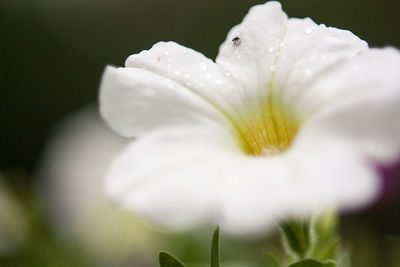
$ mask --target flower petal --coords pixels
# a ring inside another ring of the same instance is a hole
[[[315,139],[303,139],[288,153],[267,158],[244,156],[235,145],[235,141],[222,132],[211,134],[193,129],[184,131],[159,132],[148,135],[131,144],[122,156],[115,161],[107,177],[107,191],[113,198],[127,208],[145,215],[159,223],[180,228],[208,222],[219,223],[224,230],[234,233],[252,233],[267,229],[281,217],[292,216],[330,207],[353,208],[364,205],[376,196],[378,180],[372,170],[349,144],[344,144],[339,140],[315,142]]]
[[[365,206],[375,199],[380,190],[379,181],[373,169],[350,144],[341,141],[343,140],[306,138],[296,144],[288,154],[273,158],[261,159],[258,163],[253,159],[247,162],[242,162],[240,167],[231,172],[236,174],[231,176],[226,186],[223,202],[224,215],[223,220],[226,230],[241,233],[258,232],[265,231],[266,227],[282,218],[301,216],[315,212],[325,211],[331,208],[339,208],[344,211]]]
[[[246,98],[246,92],[242,90],[232,78],[229,73],[224,72],[219,66],[202,54],[194,50],[180,45],[174,42],[159,42],[153,46],[150,50],[145,50],[138,54],[132,55],[126,60],[126,67],[131,69],[131,67],[144,69],[174,81],[205,100],[217,108],[229,118],[235,117],[244,110],[243,105]]]
[[[192,92],[180,84],[143,69],[131,68],[121,68],[107,67],[103,76],[100,91],[100,110],[103,117],[111,127],[122,135],[127,137],[138,136],[157,129],[191,125],[214,124],[221,125],[218,127],[231,127],[230,123],[218,109],[202,98]]]
[[[360,39],[349,31],[315,24],[310,18],[301,19],[291,18],[287,25],[287,30],[278,53],[275,74],[274,86],[277,90],[282,89],[278,94],[287,106],[292,105],[297,102],[300,96],[307,93],[307,91],[315,81],[329,74],[333,68],[339,67],[342,63],[350,60],[359,54],[368,50],[368,44],[364,41]]]
[[[276,58],[276,54],[285,34],[288,19],[286,14],[282,11],[280,3],[272,1],[265,4],[252,7],[241,23],[230,30],[224,43],[220,46],[219,53],[216,60],[217,64],[232,74],[237,81],[253,96],[257,98],[260,96],[258,90],[264,88],[267,83],[272,79],[272,72],[270,67],[274,65]],[[234,38],[240,38],[240,44],[234,42]]]
[[[327,75],[316,82],[309,90],[307,94],[303,95],[299,104],[304,109],[313,102],[312,106],[318,106],[318,110],[314,110],[316,116],[302,131],[315,131],[315,135],[334,136],[351,140],[353,146],[357,146],[370,158],[378,160],[389,160],[398,157],[400,148],[400,125],[399,121],[400,107],[400,52],[392,48],[372,49],[335,68]]]
[[[252,7],[240,25],[236,26],[228,33],[227,38],[221,46],[216,62],[224,69],[232,73],[235,78],[240,82],[250,95],[258,98],[262,107],[269,104],[265,101],[272,92],[274,98],[290,107],[315,79],[329,71],[331,67],[368,49],[368,45],[350,32],[315,24],[310,18],[300,19],[294,18],[288,19],[286,14],[282,11],[281,6],[278,2],[267,2],[266,4]],[[238,36],[241,40],[240,45],[235,45],[231,40]]]
[[[158,222],[173,226],[183,227],[215,219],[215,213],[218,209],[219,192],[223,189],[224,182],[228,179],[223,171],[227,163],[221,167],[220,163],[229,162],[229,158],[233,155],[240,154],[240,150],[232,137],[224,131],[210,130],[205,131],[201,128],[184,129],[154,132],[143,137],[131,143],[120,157],[115,160],[106,178],[106,189],[110,196],[124,207],[148,216]]]

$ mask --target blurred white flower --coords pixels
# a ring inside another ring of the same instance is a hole
[[[185,227],[207,222],[222,224],[222,229],[238,233],[262,230],[280,216],[288,216],[329,208],[351,209],[365,205],[375,198],[380,189],[380,183],[372,162],[392,159],[400,150],[400,125],[398,119],[400,112],[400,53],[393,48],[369,49],[367,43],[348,31],[316,24],[310,19],[288,18],[278,2],[269,2],[252,8],[241,24],[233,28],[222,45],[215,63],[198,52],[171,42],[156,43],[151,49],[129,57],[124,68],[107,67],[100,87],[100,108],[103,117],[115,131],[126,137],[137,137],[114,162],[107,176],[106,185],[109,195],[123,206],[167,225]]]
[[[112,264],[113,266],[134,260],[136,264],[146,266],[141,260],[153,259],[156,252],[149,249],[155,244],[150,231],[144,224],[129,213],[121,211],[110,202],[104,193],[103,178],[107,168],[114,157],[127,142],[111,132],[101,120],[95,108],[90,108],[79,112],[69,118],[57,129],[55,137],[50,144],[46,152],[40,173],[41,179],[40,188],[50,214],[50,218],[55,228],[61,235],[78,244],[85,251],[103,265]]]

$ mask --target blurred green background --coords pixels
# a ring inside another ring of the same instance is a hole
[[[234,0],[21,0],[0,0],[0,53],[1,57],[0,88],[0,169],[8,186],[37,215],[36,209],[29,205],[35,201],[34,187],[36,174],[42,158],[44,149],[52,136],[54,127],[67,115],[89,104],[96,103],[99,83],[103,69],[108,64],[122,66],[128,55],[149,49],[155,42],[172,40],[201,52],[214,59],[220,45],[231,26],[238,24],[251,6],[266,1]],[[285,11],[292,17],[311,17],[315,22],[350,30],[373,46],[381,47],[388,45],[400,47],[399,18],[400,1],[389,0],[287,0],[281,2]],[[366,211],[344,216],[343,232],[353,242],[356,264],[361,267],[376,266],[400,266],[400,262],[393,260],[400,251],[400,223],[398,198],[394,198],[391,203],[377,206]],[[34,219],[40,229],[39,235],[52,238],[43,219]],[[60,253],[60,258],[69,258],[67,254]],[[5,266],[12,266],[12,256]],[[59,266],[80,266],[76,264]],[[36,246],[34,241],[30,246]]]

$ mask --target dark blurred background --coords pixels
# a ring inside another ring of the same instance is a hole
[[[199,51],[212,58],[216,56],[219,45],[225,38],[226,33],[233,25],[238,24],[251,6],[266,1],[234,0],[82,0],[0,0],[0,56],[1,60],[0,83],[0,171],[24,173],[22,180],[28,183],[32,181],[45,146],[51,135],[53,127],[63,117],[90,103],[96,103],[99,83],[103,69],[108,64],[123,65],[128,55],[148,49],[155,43],[162,40],[172,40]],[[292,17],[311,17],[315,22],[350,30],[374,47],[391,46],[400,47],[400,35],[398,30],[400,1],[390,0],[287,0],[281,2],[285,11]],[[344,224],[353,234],[352,225],[365,227],[371,232],[376,243],[382,242],[381,249],[385,250],[387,236],[400,236],[400,221],[395,211],[399,211],[399,205],[392,201],[388,204],[381,205],[352,216],[345,216]]]

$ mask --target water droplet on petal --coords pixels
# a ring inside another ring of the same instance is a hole
[[[310,76],[312,74],[312,70],[310,69],[306,69],[304,72],[304,73],[306,76]]]
[[[180,71],[174,71],[174,73],[176,76],[180,76],[181,72],[180,74]]]
[[[168,51],[164,51],[164,53],[163,51],[164,55],[168,55],[169,54]]]
[[[234,52],[237,58],[237,59],[241,59],[242,55],[240,54],[238,50],[234,50],[236,51]]]
[[[214,82],[218,85],[221,85],[221,80],[218,79]]]
[[[281,48],[284,46],[284,42],[282,42],[279,44],[279,48],[280,46]]]
[[[211,79],[211,74],[209,73],[207,73],[206,76],[207,79]]]
[[[314,31],[313,28],[306,28],[304,32],[307,34],[310,34]]]
[[[228,77],[232,75],[231,74],[230,72],[226,72],[225,75],[226,76]]]
[[[200,69],[203,71],[207,71],[207,69],[208,69],[206,64],[204,63],[200,63]]]
[[[272,53],[274,51],[274,47],[269,47],[268,51]]]

